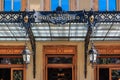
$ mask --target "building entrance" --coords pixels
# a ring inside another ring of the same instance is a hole
[[[48,76],[43,78],[46,78],[43,80],[76,80],[76,76],[75,78],[76,72],[76,54],[75,50],[76,52],[76,47],[74,46],[50,46],[52,47],[48,46],[44,48],[45,54],[45,76]]]
[[[94,70],[95,68],[95,80],[120,80],[120,45],[113,45],[115,46],[111,45],[100,45],[96,46],[96,47],[99,53],[97,64],[96,63]]]

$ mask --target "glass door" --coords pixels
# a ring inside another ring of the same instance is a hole
[[[0,68],[0,80],[10,80],[11,76],[10,77],[11,72],[10,74],[10,69],[8,68]],[[6,78],[6,76],[7,76],[7,77]]]
[[[48,80],[72,80],[72,68],[48,68]]]
[[[47,55],[46,58],[46,77],[47,75],[46,80],[75,80],[74,77],[75,79],[75,74],[74,65],[75,67],[74,62],[74,56],[72,55]]]
[[[111,68],[110,71],[110,78],[111,76],[110,80],[120,80],[120,68]]]

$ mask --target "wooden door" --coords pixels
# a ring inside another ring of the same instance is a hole
[[[46,71],[46,77],[47,75],[46,80],[76,80],[74,78],[75,74],[75,70],[74,69],[75,65],[73,63],[73,57],[75,56],[71,55],[47,55],[46,58],[47,58],[46,62],[47,60]]]
[[[44,80],[76,80],[76,76],[75,78],[76,72],[76,46],[65,46],[61,45],[63,46],[45,46],[44,50],[45,60],[44,64],[45,68]]]

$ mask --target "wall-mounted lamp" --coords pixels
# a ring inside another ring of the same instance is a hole
[[[24,63],[29,64],[30,62],[30,55],[31,53],[29,49],[27,48],[29,47],[25,47],[25,48],[22,53],[23,57],[23,59]]]
[[[90,63],[94,64],[95,62],[96,64],[97,60],[98,53],[93,44],[92,42],[92,47],[89,51]]]

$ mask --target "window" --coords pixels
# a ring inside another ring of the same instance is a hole
[[[21,0],[14,0],[14,11],[18,11],[21,10]]]
[[[4,11],[16,11],[25,10],[27,6],[27,4],[26,6],[27,2],[26,4],[27,0],[4,0],[2,3],[3,7],[2,5]]]
[[[98,6],[100,11],[104,11],[109,10],[107,11],[112,11],[116,10],[116,0],[99,0],[98,2]]]
[[[69,9],[69,0],[58,0],[54,1],[56,0],[51,0],[51,10],[56,10],[56,9],[59,5],[60,4],[63,10],[68,11]]]
[[[11,10],[16,11],[22,10],[21,9],[21,0],[4,0],[4,11],[13,11]]]
[[[56,10],[57,6],[58,8],[59,2],[60,1],[61,2],[61,6],[64,11],[75,10],[77,6],[76,5],[76,0],[44,0],[44,9],[45,11],[49,11],[53,10],[51,11]]]

